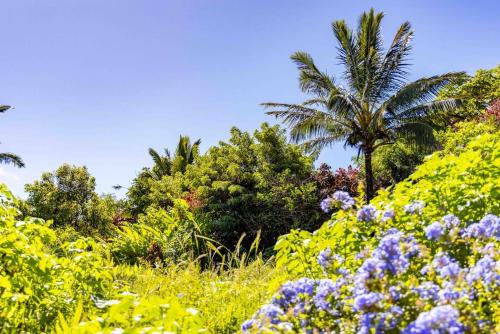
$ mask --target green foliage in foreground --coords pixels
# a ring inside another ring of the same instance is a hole
[[[202,271],[198,262],[192,261],[183,265],[168,265],[155,269],[145,266],[114,265],[110,255],[120,247],[120,240],[109,244],[95,241],[91,238],[76,238],[70,233],[73,242],[61,242],[49,224],[40,219],[29,219],[17,221],[16,201],[4,186],[0,186],[0,333],[32,332],[85,333],[117,333],[123,330],[127,333],[155,333],[162,331],[177,333],[231,333],[237,330],[242,321],[250,315],[269,295],[268,284],[276,275],[273,267],[259,258],[251,262],[245,256],[240,255],[240,266],[233,268],[211,266],[208,270]],[[171,216],[166,215],[162,219],[176,225]],[[143,219],[150,219],[164,213],[156,213]]]

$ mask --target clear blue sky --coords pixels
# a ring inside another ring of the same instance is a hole
[[[87,166],[96,178],[99,192],[111,192],[114,184],[128,185],[141,167],[150,164],[147,148],[174,147],[180,133],[203,139],[203,150],[227,137],[232,125],[251,131],[264,121],[273,122],[258,104],[265,101],[296,102],[302,98],[297,85],[297,72],[288,57],[293,51],[302,50],[310,52],[320,67],[329,69],[329,73],[339,73],[330,25],[334,19],[345,19],[354,26],[360,13],[372,6],[386,14],[383,30],[386,41],[392,37],[398,25],[409,19],[415,30],[412,78],[457,70],[473,73],[477,68],[491,68],[499,63],[500,47],[500,1],[408,1],[218,0],[17,0],[1,2],[0,102],[16,107],[0,117],[0,151],[12,151],[24,157],[27,167],[21,170],[4,165],[0,166],[0,182],[6,182],[16,194],[22,195],[23,185],[65,162]],[[320,159],[336,167],[349,164],[353,151],[346,152],[341,145],[325,152]]]

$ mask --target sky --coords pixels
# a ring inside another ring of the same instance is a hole
[[[6,183],[15,194],[24,197],[24,184],[32,182],[45,171],[52,171],[65,162],[86,166],[96,179],[98,193],[112,193],[115,184],[127,186],[142,167],[152,165],[146,149],[174,148],[180,134],[202,139],[202,150],[227,139],[232,125],[251,132],[263,122],[276,123],[270,116],[265,115],[260,103],[269,101],[282,102],[300,102],[304,97],[297,86],[297,70],[288,57],[295,51],[308,51],[320,67],[335,75],[342,73],[336,57],[336,46],[331,30],[331,21],[344,19],[354,27],[360,14],[371,7],[386,14],[382,27],[385,40],[390,41],[399,25],[410,20],[415,31],[414,48],[411,57],[411,79],[452,71],[466,71],[472,75],[478,68],[490,68],[499,64],[500,46],[500,0],[482,1],[421,1],[209,0],[17,0],[0,2],[0,32],[2,48],[0,55],[0,104],[11,104],[15,108],[0,116],[0,152],[15,152],[26,161],[25,169],[0,164],[0,182]],[[354,152],[340,144],[324,151],[317,162],[327,162],[335,168],[349,165]]]

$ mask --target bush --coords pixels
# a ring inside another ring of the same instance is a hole
[[[498,141],[500,132],[479,135],[455,154],[435,153],[425,161],[409,179],[381,193],[367,206],[354,206],[347,198],[341,197],[344,203],[332,201],[331,206],[347,204],[316,232],[295,231],[281,238],[276,245],[278,267],[284,269],[293,277],[308,277],[284,284],[269,304],[262,307],[243,328],[250,332],[259,330],[298,331],[320,329],[358,333],[382,332],[426,333],[430,326],[438,333],[460,333],[465,331],[482,333],[499,332],[500,310],[496,302],[500,295],[499,251],[500,221],[498,217],[500,210],[500,152]]]
[[[56,239],[54,231],[41,219],[28,218],[24,221],[16,221],[14,218],[18,213],[14,207],[14,199],[4,186],[0,184],[0,266],[0,332],[37,332],[46,331],[52,328],[59,314],[67,315],[72,313],[76,307],[79,299],[87,299],[91,296],[106,297],[112,283],[112,279],[108,271],[103,269],[111,264],[95,250],[100,247],[91,239],[79,239],[75,242],[65,243],[58,250],[63,256],[59,257],[49,251],[46,246],[54,243]]]
[[[149,207],[144,214],[140,215],[137,223],[124,224],[116,231],[116,235],[111,241],[111,251],[114,259],[120,263],[136,264],[142,262],[146,262],[163,265],[177,263],[184,261],[190,261],[206,252],[205,239],[201,238],[202,232],[188,209],[187,203],[182,200],[174,200],[174,206],[168,211],[161,208]]]

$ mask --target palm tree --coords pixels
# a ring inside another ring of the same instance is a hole
[[[184,173],[188,165],[193,164],[195,159],[198,155],[199,151],[199,147],[201,143],[201,139],[199,139],[192,144],[191,144],[189,136],[183,136],[181,135],[177,146],[173,163],[173,172],[179,172]]]
[[[172,169],[172,159],[170,155],[170,151],[168,149],[164,149],[165,155],[162,155],[152,148],[149,148],[148,152],[154,161],[154,165],[150,172],[153,177],[157,179],[161,179],[164,175],[171,175]]]
[[[25,167],[25,164],[22,159],[18,156],[12,153],[0,153],[0,164],[11,164],[15,166],[16,167],[21,168]],[[7,105],[0,105],[0,113],[2,113],[10,109],[11,107]]]
[[[168,149],[164,149],[164,155],[162,155],[152,148],[149,148],[149,154],[152,158],[154,162],[154,166],[150,169],[149,173],[153,178],[160,179],[166,175],[171,175],[177,172],[184,173],[188,165],[193,163],[198,154],[199,146],[201,143],[201,139],[199,139],[191,145],[189,136],[183,136],[181,135],[175,151],[175,155],[172,157]]]
[[[372,168],[372,154],[379,146],[391,144],[398,140],[404,140],[413,145],[431,145],[434,139],[433,132],[433,121],[454,110],[458,104],[458,100],[452,99],[437,101],[436,96],[440,89],[464,73],[449,73],[437,76],[427,77],[408,83],[407,58],[411,49],[410,44],[413,34],[410,23],[406,22],[401,25],[388,49],[384,51],[380,26],[384,13],[376,13],[372,10],[361,15],[356,33],[349,28],[343,20],[332,22],[333,32],[338,42],[338,57],[344,68],[343,78],[346,87],[337,84],[334,77],[318,69],[310,55],[304,52],[295,52],[291,58],[300,71],[299,80],[301,90],[312,97],[299,104],[277,103],[263,103],[264,107],[273,109],[269,114],[281,119],[290,127],[292,140],[303,143],[308,150],[316,153],[335,142],[343,141],[345,146],[355,147],[364,155],[366,198],[368,203],[374,196],[374,184]]]

